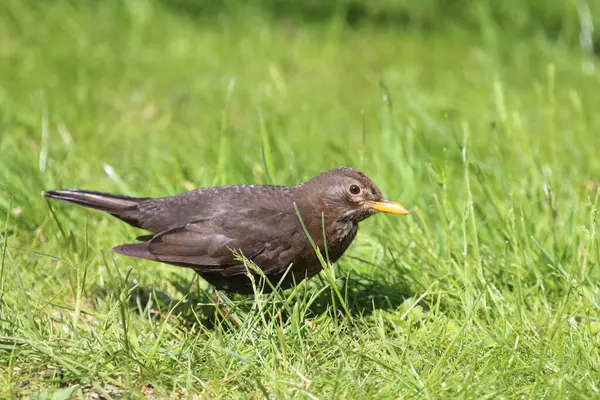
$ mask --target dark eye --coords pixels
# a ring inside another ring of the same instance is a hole
[[[359,186],[355,184],[353,184],[349,186],[349,193],[353,195],[357,195],[360,194],[361,190]]]

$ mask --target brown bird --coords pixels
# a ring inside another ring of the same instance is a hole
[[[52,190],[45,193],[46,197],[70,202],[109,213],[135,227],[149,231],[153,234],[137,237],[142,243],[126,244],[115,247],[114,251],[125,255],[193,269],[218,290],[231,293],[253,293],[253,286],[248,276],[249,270],[232,250],[239,252],[258,266],[272,285],[287,288],[319,273],[323,269],[306,231],[323,256],[333,263],[341,257],[356,236],[359,222],[377,212],[405,215],[410,214],[404,207],[384,198],[378,188],[364,173],[351,168],[343,167],[329,170],[301,184],[293,186],[243,185],[200,188],[170,197],[156,198],[138,198],[81,190]],[[270,285],[264,285],[264,292],[270,291]]]

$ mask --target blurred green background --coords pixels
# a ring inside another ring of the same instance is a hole
[[[600,310],[598,216],[600,193],[600,82],[598,69],[600,1],[541,1],[244,1],[172,0],[40,1],[4,0],[0,5],[0,378],[0,397],[77,398],[141,398],[154,396],[178,398],[596,398],[600,385]],[[165,196],[200,186],[243,183],[295,184],[340,164],[356,167],[369,174],[386,195],[412,210],[410,218],[376,217],[364,222],[356,242],[334,268],[340,299],[327,279],[315,279],[288,293],[233,299],[230,305],[244,325],[237,331],[216,315],[208,298],[211,288],[188,271],[113,255],[110,249],[140,233],[110,217],[64,204],[49,204],[41,197],[42,190],[71,187],[142,196]]]

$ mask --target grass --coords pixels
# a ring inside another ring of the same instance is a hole
[[[600,107],[597,56],[560,36],[546,35],[542,26],[525,35],[483,18],[477,30],[464,29],[458,20],[444,20],[443,28],[426,30],[365,23],[350,26],[337,14],[314,23],[252,9],[240,14],[189,15],[164,3],[132,1],[26,3],[9,0],[0,5],[0,176],[0,397],[86,398],[95,394],[108,398],[170,397],[193,398],[597,398],[600,387],[600,245],[597,231],[600,195]],[[243,325],[237,330],[217,315],[209,300],[211,288],[189,271],[114,255],[109,248],[130,240],[139,232],[107,216],[65,204],[47,204],[40,195],[44,189],[76,187],[135,195],[162,196],[205,185],[268,182],[291,185],[337,165],[351,165],[367,172],[387,196],[410,208],[411,217],[378,216],[365,221],[351,250],[326,274],[287,292],[232,299],[229,305]],[[573,33],[579,21],[568,19]]]

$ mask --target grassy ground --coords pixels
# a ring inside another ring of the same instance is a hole
[[[349,26],[339,15],[313,23],[255,12],[190,16],[178,8],[138,1],[100,2],[74,7],[76,3],[7,1],[0,6],[0,222],[0,397],[65,398],[69,396],[244,398],[598,398],[600,389],[600,245],[597,231],[600,195],[600,81],[593,54],[570,41],[539,33],[517,34],[483,18],[477,31],[447,20],[439,31],[363,24]],[[231,306],[243,325],[238,331],[217,316],[209,300],[210,288],[189,271],[114,255],[109,248],[131,240],[138,232],[115,219],[70,205],[52,204],[56,219],[40,194],[44,189],[74,187],[137,195],[166,195],[203,185],[268,182],[292,184],[337,165],[352,165],[370,174],[387,196],[412,209],[411,217],[378,216],[366,221],[349,253],[333,268],[340,297],[325,278],[312,280],[293,291],[253,299],[233,298]]]

